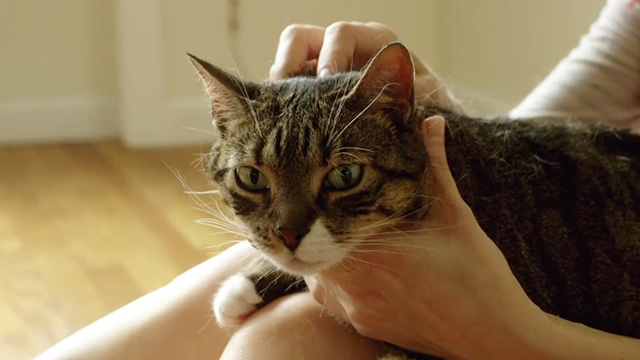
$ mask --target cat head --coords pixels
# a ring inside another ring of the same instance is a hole
[[[191,55],[190,60],[200,76],[211,99],[213,122],[219,133],[210,156],[210,169],[213,180],[217,183],[225,201],[232,209],[237,223],[249,236],[249,241],[271,259],[275,264],[292,273],[305,274],[316,272],[347,259],[350,253],[373,235],[393,228],[424,213],[426,201],[423,192],[426,161],[418,120],[412,117],[414,106],[414,69],[409,51],[398,42],[386,46],[361,72],[342,73],[323,78],[297,77],[260,84],[243,80]]]

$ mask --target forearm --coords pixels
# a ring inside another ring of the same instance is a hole
[[[556,67],[532,93],[510,113],[513,118],[523,118],[543,116],[575,118],[594,123],[605,122],[615,126],[634,128],[640,131],[640,57],[636,55],[640,49],[640,3],[631,5],[629,0],[609,0],[595,23],[591,26],[590,30],[581,40],[579,45],[564,59]]]
[[[623,360],[640,359],[640,340],[608,333],[562,319],[548,315],[549,323],[549,329],[545,351],[538,359],[585,360],[618,359]]]
[[[538,318],[540,322],[534,327],[529,325],[530,333],[526,334],[526,338],[520,338],[509,344],[505,344],[495,347],[492,352],[488,354],[487,359],[510,359],[533,360],[600,360],[604,359],[617,360],[631,360],[640,359],[640,339],[611,334],[553,316],[543,313]],[[516,349],[515,343],[520,348]]]

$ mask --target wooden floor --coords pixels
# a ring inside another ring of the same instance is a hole
[[[14,147],[0,147],[0,359],[29,359],[71,333],[107,313],[140,296],[165,284],[181,272],[202,261],[220,249],[213,246],[224,241],[223,235],[213,235],[217,230],[194,223],[196,219],[207,216],[195,209],[196,205],[184,192],[183,186],[169,168],[180,172],[192,188],[203,191],[209,188],[206,179],[192,163],[205,148],[188,148],[164,150],[127,150],[117,143]]]

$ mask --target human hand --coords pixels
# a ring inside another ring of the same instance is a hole
[[[386,26],[380,23],[338,22],[324,28],[311,25],[290,25],[282,32],[276,54],[275,61],[270,70],[270,79],[275,80],[302,73],[309,67],[316,70],[318,76],[325,76],[350,70],[359,70],[387,44],[399,40],[398,36]],[[415,69],[415,96],[423,102],[431,101],[434,105],[459,112],[463,112],[460,104],[444,87],[437,75],[421,62],[417,56],[412,53]]]
[[[444,145],[444,119],[435,116],[424,123],[423,128],[436,199],[428,219],[420,229],[410,232],[402,239],[370,239],[361,252],[356,251],[353,255],[355,259],[347,269],[341,266],[306,279],[315,299],[327,306],[329,310],[352,324],[358,332],[365,336],[395,344],[407,349],[449,358],[498,359],[521,354],[526,342],[537,341],[548,322],[548,317],[529,299],[512,273],[502,253],[480,227],[471,210],[461,197],[447,163]]]

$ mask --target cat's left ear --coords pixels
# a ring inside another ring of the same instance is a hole
[[[222,88],[229,90],[235,95],[245,97],[249,99],[254,99],[259,91],[259,85],[253,82],[245,81],[234,75],[211,64],[206,61],[188,53],[186,53],[192,65],[197,72],[204,84],[208,95],[213,99],[220,96],[219,92],[224,90]]]
[[[260,85],[249,81],[244,81],[238,77],[203,60],[190,54],[187,54],[192,65],[194,67],[204,84],[205,89],[212,102],[212,112],[214,124],[218,127],[220,131],[224,134],[227,128],[239,118],[249,118],[249,102],[257,98],[260,91]]]
[[[400,41],[389,44],[379,51],[364,69],[362,77],[348,96],[356,99],[361,107],[377,105],[382,107],[383,111],[389,112],[392,117],[403,122],[407,121],[412,116],[414,105],[414,66],[410,51]]]

